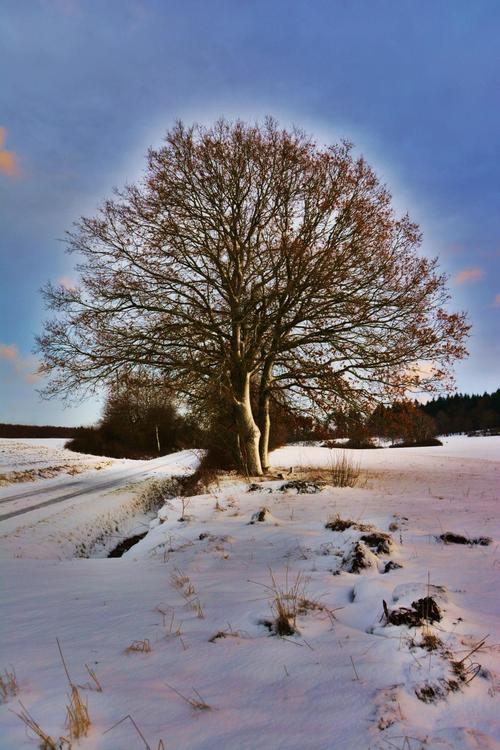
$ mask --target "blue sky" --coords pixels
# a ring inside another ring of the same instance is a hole
[[[449,274],[455,308],[468,310],[473,327],[469,359],[457,367],[457,387],[464,392],[495,390],[500,384],[500,210],[500,3],[494,0],[206,0],[3,0],[0,16],[0,309],[0,421],[67,424],[94,421],[100,408],[96,400],[68,409],[58,401],[42,402],[37,395],[32,351],[34,335],[41,330],[46,315],[38,290],[46,280],[73,279],[73,259],[65,254],[61,237],[79,215],[92,213],[113,187],[140,177],[148,145],[157,145],[176,119],[208,122],[222,115],[255,121],[270,113],[286,124],[296,123],[325,143],[343,137],[352,140],[391,189],[398,210],[408,210],[424,231],[424,253],[439,256],[442,269]]]

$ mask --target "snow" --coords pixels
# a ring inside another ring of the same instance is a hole
[[[73,682],[82,686],[92,722],[91,732],[76,745],[84,750],[133,750],[145,747],[129,720],[104,733],[124,716],[131,715],[154,750],[162,737],[167,749],[223,750],[377,750],[395,748],[410,750],[499,750],[500,604],[498,597],[500,521],[499,516],[500,438],[446,437],[444,447],[353,451],[350,456],[361,464],[361,482],[354,488],[323,487],[316,495],[279,490],[285,480],[262,482],[260,491],[248,492],[248,482],[229,476],[210,492],[191,499],[183,511],[180,498],[170,499],[151,523],[149,533],[120,559],[70,559],[73,544],[62,541],[84,527],[84,505],[92,516],[100,502],[111,518],[117,511],[111,498],[137,497],[137,489],[119,487],[106,495],[95,485],[102,480],[97,470],[86,475],[94,489],[86,496],[1,522],[3,586],[2,667],[15,667],[20,693],[0,706],[1,748],[22,750],[38,746],[15,715],[20,699],[47,732],[56,738],[67,733],[64,722],[68,685],[55,640],[59,638]],[[353,525],[341,533],[324,528],[327,520],[337,515],[391,534],[391,554],[368,553],[372,566],[357,573],[346,572],[347,560],[364,533]],[[265,623],[273,619],[271,570],[278,586],[290,589],[296,582],[310,606],[297,616],[297,633],[283,638],[271,634]],[[443,612],[443,620],[423,629],[384,624],[383,599],[391,611],[431,594]],[[272,465],[286,476],[290,468],[318,467],[326,482],[333,452],[319,447],[291,446],[273,452]],[[473,676],[472,662],[482,665],[478,674],[454,692],[445,688],[454,677],[451,662],[462,660]],[[489,546],[443,544],[438,537],[445,531],[493,538]],[[196,466],[193,455],[176,454],[162,470],[165,476]],[[442,651],[429,652],[418,646],[425,629],[442,640]],[[85,663],[95,670],[104,692],[91,691]],[[211,709],[195,709],[174,690],[199,701],[195,689]],[[434,703],[417,698],[430,686],[443,692]],[[132,642],[149,640],[151,652],[125,651]],[[144,466],[105,469],[120,476],[133,470],[142,478]],[[265,506],[265,520],[252,522],[252,517]],[[389,560],[403,566],[383,574]],[[484,645],[474,655],[466,656],[487,635]]]
[[[76,453],[63,448],[68,439],[20,439],[0,438],[0,488],[8,485],[31,482],[55,477],[61,474],[76,475],[90,470],[107,468],[113,465],[118,465],[122,462],[113,459]]]

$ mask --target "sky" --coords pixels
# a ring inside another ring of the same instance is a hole
[[[70,283],[75,279],[74,258],[65,254],[64,233],[80,215],[92,215],[114,187],[141,178],[148,146],[157,146],[176,120],[209,123],[221,116],[255,122],[270,113],[286,126],[297,124],[323,144],[344,137],[352,141],[391,190],[397,211],[408,211],[424,232],[423,253],[439,258],[441,269],[448,274],[453,309],[466,310],[473,328],[469,344],[470,357],[456,367],[457,390],[471,394],[500,387],[500,43],[500,2],[491,0],[139,0],[2,0],[0,15],[0,313],[0,422],[72,425],[96,421],[101,406],[98,398],[68,407],[59,400],[41,401],[33,346],[47,316],[39,290],[48,279]]]

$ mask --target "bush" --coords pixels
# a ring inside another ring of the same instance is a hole
[[[117,458],[146,459],[199,445],[201,441],[201,432],[196,423],[191,417],[179,413],[172,401],[172,394],[160,383],[153,383],[143,378],[129,376],[122,378],[113,390],[108,393],[101,422],[99,426],[82,430],[75,438],[66,444],[67,448],[74,451]]]
[[[415,447],[423,447],[438,446],[442,446],[443,444],[439,439],[435,438],[430,438],[426,439],[410,442],[404,442],[396,443],[390,446],[392,448]]]
[[[354,487],[358,482],[360,474],[360,467],[359,462],[353,462],[348,452],[344,451],[332,452],[330,457],[329,474],[329,478],[333,487]]]

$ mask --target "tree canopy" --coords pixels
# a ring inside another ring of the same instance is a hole
[[[45,292],[50,307],[56,314],[37,341],[43,358],[42,371],[51,376],[46,395],[98,387],[120,372],[146,370],[170,383],[187,404],[198,404],[216,391],[233,419],[236,448],[244,468],[252,475],[266,467],[272,399],[293,401],[300,409],[313,405],[327,414],[340,402],[359,408],[375,400],[403,394],[413,388],[435,389],[450,383],[452,362],[466,355],[464,343],[468,328],[464,315],[449,312],[445,277],[438,272],[437,261],[418,255],[420,232],[407,216],[396,216],[389,192],[362,158],[356,158],[349,142],[320,147],[300,130],[283,130],[270,118],[259,126],[221,120],[212,127],[176,125],[166,136],[163,146],[149,151],[146,173],[139,183],[127,186],[104,203],[95,217],[82,218],[69,236],[69,250],[78,253],[80,281],[76,289],[48,285]]]

